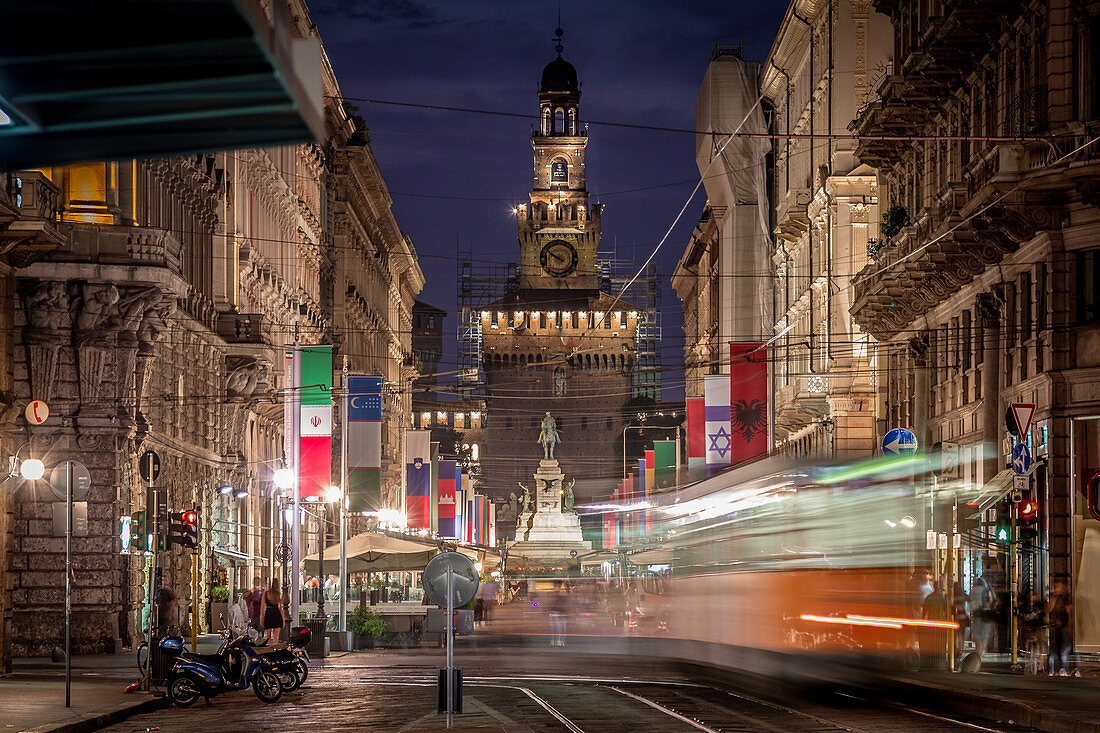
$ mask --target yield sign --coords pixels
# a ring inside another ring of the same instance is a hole
[[[1022,438],[1027,435],[1034,412],[1036,407],[1034,403],[1011,403],[1010,410],[1013,418],[1019,430],[1019,434]]]

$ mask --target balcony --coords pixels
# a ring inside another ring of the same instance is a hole
[[[789,432],[794,432],[827,414],[826,392],[827,388],[827,379],[824,375],[801,376],[793,379],[790,384],[780,387],[776,393],[775,406],[775,421],[777,426]]]
[[[250,313],[223,312],[217,315],[216,326],[217,334],[229,344],[246,344],[267,345],[271,344],[271,337],[270,328],[263,314]]]
[[[0,226],[7,224],[0,232],[0,254],[7,254],[12,264],[17,267],[22,267],[61,245],[65,238],[57,226],[59,190],[48,178],[38,171],[24,171],[8,175],[7,189],[0,208]]]

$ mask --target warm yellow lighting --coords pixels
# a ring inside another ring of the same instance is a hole
[[[273,479],[276,486],[281,489],[289,489],[294,485],[295,477],[294,471],[289,468],[284,467],[278,469],[274,472]]]
[[[502,312],[497,312],[497,318],[500,319],[504,318],[504,313]]]
[[[471,458],[474,462],[479,460],[479,445],[475,442],[471,447]]]
[[[570,312],[566,311],[562,313],[562,319],[564,320],[569,318],[570,314]]]
[[[474,419],[479,419],[480,417],[480,412],[478,411],[475,411],[471,412],[471,418]]]
[[[602,320],[604,316],[604,312],[597,312],[596,311],[595,316],[597,320]]]
[[[430,423],[431,419],[431,413],[429,412],[423,412],[422,415],[422,423]]]
[[[437,411],[437,416],[440,421],[445,421],[448,414],[444,411]]]
[[[617,312],[616,314],[616,318],[620,320],[622,320],[623,316],[623,312]]]
[[[538,311],[532,311],[531,314],[531,318],[538,318],[540,312]]]
[[[338,502],[342,497],[343,493],[340,486],[332,485],[325,490],[325,501],[329,503]]]
[[[584,318],[586,317],[586,312],[584,311],[580,311],[578,314],[579,317],[583,319]]]
[[[487,311],[482,311],[480,316],[484,319],[490,317],[490,313]]]
[[[515,311],[514,314],[514,318],[518,319],[523,317],[523,313],[519,311]]]
[[[635,311],[633,311],[629,313],[629,317],[633,319],[636,319],[637,317],[637,312]]]
[[[899,520],[902,525],[908,528],[914,528],[916,523],[913,518],[909,516],[905,516]]]

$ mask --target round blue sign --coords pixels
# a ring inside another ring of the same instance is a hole
[[[570,553],[570,557],[577,557],[578,553],[577,550],[570,550],[569,555]]]
[[[915,453],[918,447],[917,440],[913,432],[903,428],[894,428],[887,433],[882,440],[881,447],[883,454],[888,455],[909,455]]]
[[[1012,467],[1015,472],[1020,475],[1026,475],[1032,464],[1032,458],[1029,450],[1026,444],[1021,442],[1016,444],[1012,451],[1011,458]]]

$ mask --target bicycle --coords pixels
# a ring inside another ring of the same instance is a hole
[[[138,646],[136,652],[138,670],[142,677],[146,677],[146,669],[149,662],[149,643],[147,640],[141,642]],[[154,638],[159,639],[165,636],[179,635],[181,629],[176,625],[170,625],[163,628],[159,627],[154,630]]]

